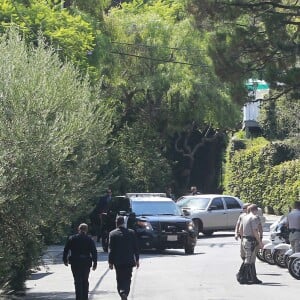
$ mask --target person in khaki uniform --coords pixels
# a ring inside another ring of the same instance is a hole
[[[257,278],[255,265],[256,255],[259,248],[263,248],[261,232],[260,226],[261,226],[260,220],[258,216],[258,208],[254,203],[248,207],[249,213],[243,217],[240,227],[240,233],[242,237],[242,242],[245,254],[245,259],[240,271],[242,274],[241,278],[238,279],[241,284],[261,284],[262,282]]]
[[[293,252],[293,253],[298,252],[300,252],[300,201],[295,201],[294,205],[294,209],[287,215],[287,222],[289,230],[289,239]]]
[[[240,215],[237,221],[235,228],[235,238],[237,241],[240,237],[241,240],[240,245],[240,255],[242,260],[244,261],[245,259],[245,253],[242,241],[242,236],[240,232],[240,228],[242,221],[243,217],[247,215],[249,212],[248,213],[247,209],[251,204],[249,203],[245,203],[243,206],[243,211]]]

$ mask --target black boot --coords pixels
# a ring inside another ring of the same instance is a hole
[[[237,275],[237,280],[238,280],[240,284],[251,284],[251,279],[250,264],[242,263],[242,264],[239,271]]]
[[[256,269],[255,264],[251,264],[250,266],[251,272],[251,282],[254,284],[262,284],[262,281],[257,278]]]

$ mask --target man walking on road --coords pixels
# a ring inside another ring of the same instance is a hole
[[[88,280],[91,266],[94,271],[97,266],[97,252],[94,241],[87,235],[88,229],[88,224],[83,223],[78,226],[78,234],[71,236],[68,240],[64,248],[63,255],[63,261],[66,266],[68,266],[68,262],[70,262],[74,280],[76,297],[76,300],[88,300],[89,282]],[[72,254],[69,257],[69,252]]]
[[[289,231],[289,241],[290,241],[293,252],[293,253],[298,252],[300,252],[300,201],[295,201],[294,208],[287,216],[287,220]]]
[[[135,266],[139,269],[139,253],[137,241],[134,230],[129,229],[125,228],[125,221],[123,216],[117,216],[116,221],[116,229],[110,232],[109,237],[109,257],[108,255],[109,268],[111,269],[115,268],[116,273],[117,287],[118,292],[122,300],[127,299],[130,291],[130,287],[133,267]]]
[[[249,203],[245,203],[243,206],[243,211],[240,215],[237,221],[235,228],[235,238],[237,241],[240,237],[241,240],[240,245],[240,255],[243,261],[245,260],[245,253],[243,245],[243,240],[240,231],[240,229],[243,217],[244,217],[248,214],[247,209],[251,204]]]
[[[261,284],[262,282],[257,278],[255,265],[256,255],[259,248],[264,248],[261,240],[262,236],[261,237],[260,220],[258,214],[258,208],[254,203],[248,207],[250,213],[243,217],[240,228],[240,232],[243,240],[242,241],[245,253],[245,260],[242,266],[242,271],[243,275],[240,281],[241,284]]]

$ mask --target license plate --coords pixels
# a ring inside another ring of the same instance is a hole
[[[178,239],[177,235],[168,235],[167,237],[167,241],[177,241]]]

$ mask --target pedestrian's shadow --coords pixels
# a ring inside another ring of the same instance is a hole
[[[50,293],[31,293],[30,295],[26,295],[23,297],[19,299],[22,300],[33,300],[37,299],[44,300],[60,300],[65,299],[63,300],[70,299],[74,300],[74,292],[54,292]]]
[[[284,286],[288,286],[286,284],[282,284],[278,282],[264,282],[260,285],[267,286],[273,286],[271,287],[276,286],[281,287]]]
[[[38,280],[46,276],[53,274],[53,272],[45,272],[41,273],[32,273],[29,278],[28,280],[30,281],[31,280]]]

